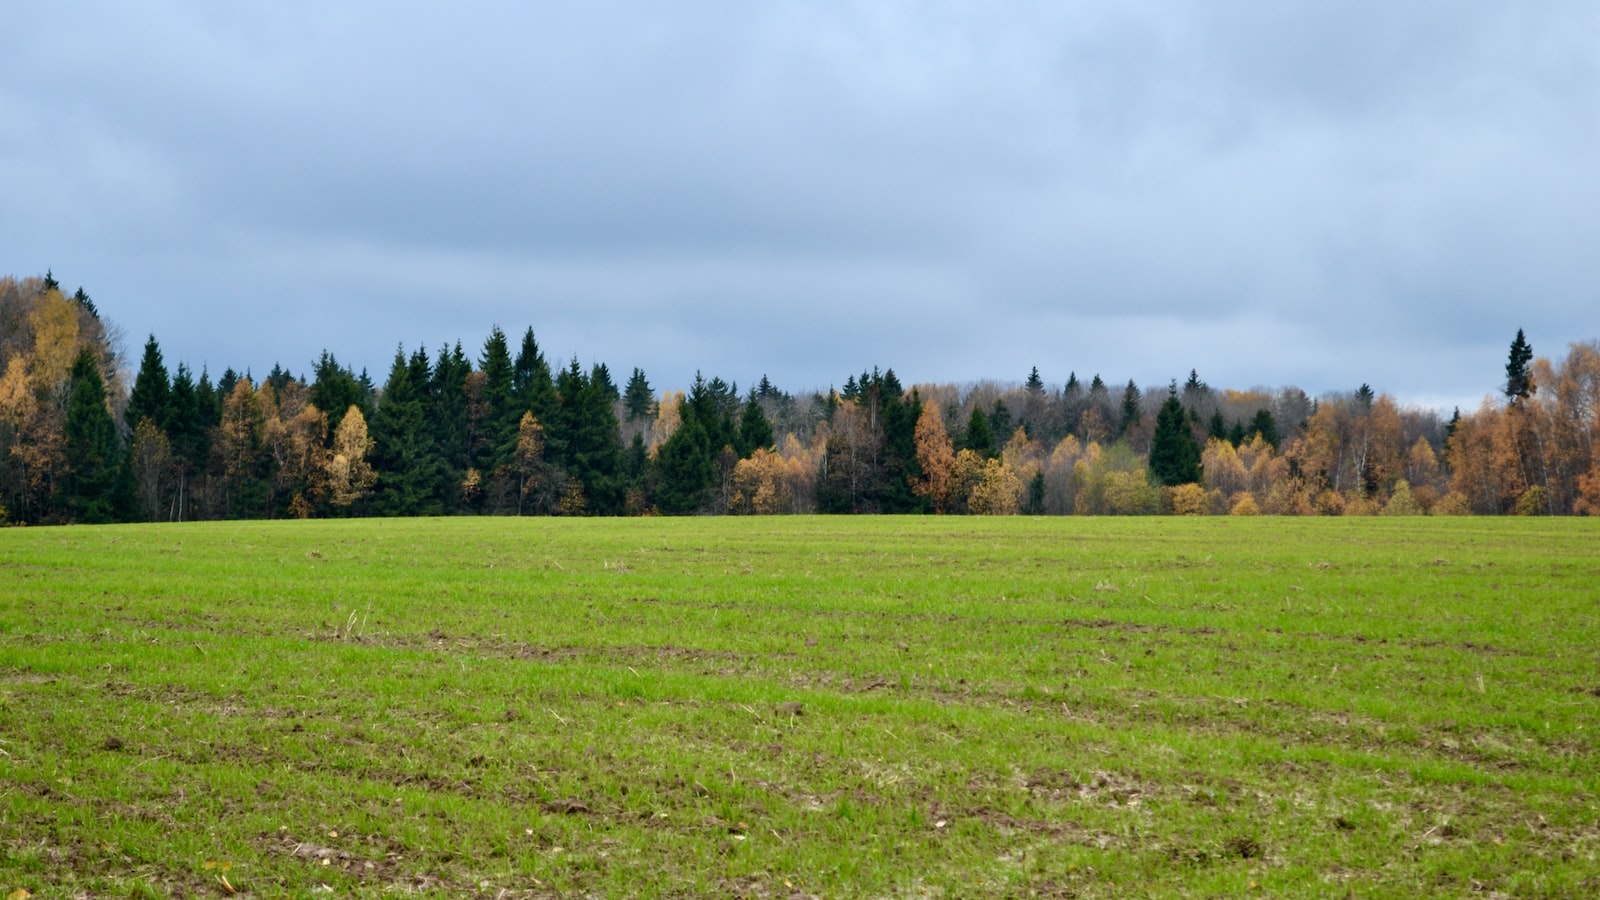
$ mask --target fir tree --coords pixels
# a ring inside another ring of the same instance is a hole
[[[443,511],[441,496],[444,492],[442,483],[448,476],[444,461],[438,456],[426,414],[425,394],[415,379],[413,363],[397,350],[371,427],[372,451],[369,461],[377,477],[372,496],[372,510],[381,516],[437,515]]]
[[[739,424],[737,443],[735,448],[741,458],[748,458],[758,449],[771,449],[774,443],[773,429],[753,391],[745,403]]]
[[[548,422],[556,404],[556,393],[551,368],[538,345],[531,327],[526,330],[513,366],[511,389],[514,406],[519,418],[522,411],[532,412],[540,422]]]
[[[60,485],[58,504],[71,520],[82,523],[106,523],[121,519],[132,499],[132,486],[128,471],[122,464],[115,425],[108,408],[104,385],[93,349],[86,347],[79,352],[72,368],[65,424],[65,476]]]
[[[1117,432],[1119,436],[1124,435],[1137,424],[1141,417],[1141,410],[1142,394],[1134,380],[1130,379],[1125,388],[1122,403],[1120,419]]]
[[[1199,482],[1201,475],[1200,463],[1201,451],[1193,436],[1185,409],[1174,390],[1160,409],[1157,419],[1149,457],[1149,468],[1152,479],[1162,486],[1173,486]]]
[[[142,420],[149,419],[156,427],[165,431],[170,429],[174,415],[170,384],[159,346],[155,336],[151,333],[145,345],[140,367],[131,390],[125,414],[125,420],[130,430],[136,428]]]
[[[971,450],[983,456],[988,457],[994,455],[994,440],[989,420],[980,407],[974,406],[968,420],[967,426],[962,448]]]
[[[655,400],[653,391],[642,369],[634,367],[623,394],[624,406],[628,420],[632,421],[649,420],[655,413]]]
[[[369,393],[350,369],[339,364],[334,355],[324,349],[313,369],[313,382],[310,389],[310,402],[327,415],[329,436],[333,435],[350,406],[354,406],[361,410],[364,417],[371,418],[371,412],[368,403]],[[218,384],[224,397],[232,392],[232,383]],[[225,372],[224,381],[228,378]]]
[[[1255,414],[1248,429],[1249,434],[1258,434],[1269,444],[1277,448],[1281,440],[1275,418],[1267,408],[1260,408]]]
[[[1027,380],[1025,381],[1024,389],[1031,394],[1037,395],[1043,393],[1044,389],[1044,385],[1038,369],[1035,365],[1031,370]]]
[[[1514,404],[1526,399],[1534,393],[1536,386],[1532,383],[1528,365],[1533,361],[1533,350],[1525,338],[1523,330],[1519,329],[1510,348],[1508,362],[1506,366],[1506,380],[1503,391],[1507,401]]]

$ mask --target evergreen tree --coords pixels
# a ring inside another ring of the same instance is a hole
[[[586,511],[600,515],[616,515],[622,512],[623,489],[620,478],[621,460],[620,433],[614,410],[613,387],[608,387],[610,379],[595,377],[602,374],[596,366],[586,376],[575,356],[569,366],[558,375],[556,381],[558,411],[554,425],[546,431],[549,452],[581,487]]]
[[[1199,482],[1201,477],[1201,450],[1194,438],[1183,404],[1174,390],[1162,407],[1158,415],[1149,458],[1149,468],[1152,479],[1164,487]]]
[[[1028,392],[1036,395],[1044,392],[1044,385],[1038,369],[1036,366],[1032,368],[1023,388]]]
[[[1036,471],[1029,482],[1026,495],[1022,505],[1021,512],[1025,515],[1043,515],[1045,510],[1046,481],[1042,471]]]
[[[1137,424],[1141,417],[1141,410],[1142,394],[1134,380],[1130,379],[1125,388],[1122,402],[1120,419],[1117,432],[1119,436],[1124,435]]]
[[[174,412],[168,375],[156,337],[152,333],[145,344],[141,364],[133,385],[125,413],[125,420],[130,430],[136,428],[142,420],[147,419],[164,431],[171,428]]]
[[[132,500],[132,486],[128,471],[122,464],[115,425],[108,408],[104,385],[93,349],[85,346],[79,353],[71,369],[69,394],[65,424],[65,476],[60,483],[57,504],[72,521],[83,523],[108,523],[123,518]]]
[[[355,406],[362,411],[363,416],[370,419],[369,392],[350,369],[339,364],[336,358],[325,349],[313,369],[313,382],[310,389],[310,402],[327,415],[330,439],[350,406]],[[226,396],[232,392],[232,383],[219,384],[222,396]],[[229,381],[225,372],[224,381]]]
[[[75,292],[72,298],[77,305],[92,317],[98,319],[98,310],[88,294],[87,294],[80,285]]]
[[[990,457],[994,455],[994,439],[990,427],[990,420],[983,412],[981,408],[974,406],[968,420],[965,436],[962,445],[962,449],[969,449],[985,457]]]
[[[441,496],[445,491],[442,483],[448,476],[448,470],[438,454],[426,412],[426,396],[416,380],[415,353],[409,361],[402,352],[397,351],[371,426],[372,449],[369,461],[377,477],[371,501],[373,512],[387,516],[439,515],[443,510]],[[423,378],[427,376],[427,356],[421,352]]]
[[[1529,366],[1533,359],[1533,350],[1525,338],[1523,330],[1519,329],[1511,346],[1506,371],[1506,380],[1503,391],[1507,401],[1514,404],[1526,399],[1534,393],[1535,387],[1531,380]]]
[[[989,431],[993,454],[997,455],[1000,449],[1010,438],[1014,429],[1010,412],[1003,400],[997,398],[994,403],[989,416]]]
[[[531,326],[525,333],[513,366],[511,389],[513,403],[519,419],[522,411],[532,412],[541,423],[549,421],[556,404],[556,393],[551,368],[538,345]]]
[[[753,391],[744,405],[739,424],[735,448],[740,458],[748,458],[758,449],[771,449],[774,444],[774,435],[772,427]]]
[[[1226,422],[1220,409],[1213,411],[1207,426],[1207,433],[1208,437],[1220,440],[1228,438],[1228,427]]]
[[[657,460],[658,480],[656,491],[656,505],[660,512],[669,515],[682,515],[694,513],[707,505],[717,476],[716,462],[705,429],[686,402],[684,419],[678,430],[659,448]]]
[[[275,363],[271,371],[265,380],[265,384],[271,386],[276,394],[280,395],[291,382],[295,380],[293,375],[282,367],[280,363]]]
[[[467,383],[472,367],[458,340],[453,347],[442,346],[436,357],[428,390],[428,417],[431,424],[434,445],[445,468],[444,480],[440,487],[439,499],[446,513],[460,509],[461,496],[458,488],[464,480],[469,463],[469,417]]]
[[[505,334],[498,326],[494,326],[485,342],[479,363],[479,370],[483,378],[479,400],[482,405],[481,434],[481,446],[475,464],[485,476],[493,472],[502,465],[513,444],[521,411],[513,400],[514,369]]]
[[[1375,397],[1375,393],[1369,384],[1362,383],[1353,396],[1359,410],[1364,412],[1370,410]]]
[[[1260,434],[1264,441],[1277,448],[1281,440],[1275,418],[1267,408],[1260,408],[1255,414],[1247,431],[1251,434]]]
[[[629,421],[648,420],[655,414],[655,398],[651,387],[642,369],[634,367],[623,394],[624,406]]]

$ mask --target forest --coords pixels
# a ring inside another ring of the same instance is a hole
[[[1600,340],[1572,344],[1560,360],[1537,357],[1521,330],[1511,342],[1498,394],[1445,420],[1434,410],[1405,407],[1367,385],[1314,398],[1297,388],[1236,390],[1209,386],[1196,372],[1155,389],[1069,372],[1064,382],[1047,384],[1036,366],[1020,383],[902,385],[892,369],[866,369],[825,392],[790,394],[763,377],[752,387],[698,374],[687,391],[656,390],[638,367],[620,381],[605,365],[551,364],[529,327],[516,342],[496,326],[473,354],[457,341],[397,351],[381,384],[326,351],[302,377],[277,366],[264,377],[168,366],[153,334],[134,362],[86,292],[66,293],[50,275],[0,278],[0,524],[44,524],[338,516],[760,514],[831,513],[1025,515],[1600,515]]]

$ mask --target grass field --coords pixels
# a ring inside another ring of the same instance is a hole
[[[377,520],[0,530],[0,895],[192,896],[426,893],[487,896],[1600,896],[1600,522],[1567,520],[725,518],[674,520]]]

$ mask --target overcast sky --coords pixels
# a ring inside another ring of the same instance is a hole
[[[685,388],[697,369],[748,385],[765,373],[789,391],[825,387],[873,365],[894,368],[904,381],[1022,380],[1033,365],[1053,384],[1075,372],[1152,387],[1196,370],[1216,387],[1299,386],[1314,394],[1368,384],[1409,404],[1473,405],[1501,379],[1510,340],[1521,326],[1541,356],[1600,336],[1600,2],[1467,0],[911,2],[242,2],[6,3],[0,50],[0,274],[55,274],[68,290],[81,285],[126,333],[131,355],[153,331],[170,364],[305,373],[323,348],[381,380],[396,347],[460,340],[474,358],[495,323],[516,338],[531,324],[551,361],[606,362],[619,379],[639,365],[657,388]]]

